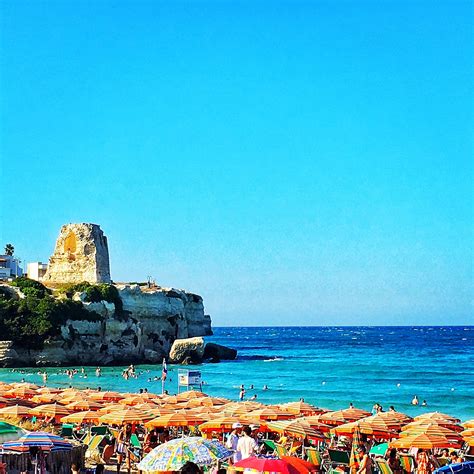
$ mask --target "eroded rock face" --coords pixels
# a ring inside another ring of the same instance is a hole
[[[123,310],[142,324],[145,339],[144,347],[166,355],[170,352],[173,341],[191,337],[212,335],[210,316],[205,315],[203,301],[200,296],[180,290],[167,288],[149,289],[142,289],[137,285],[116,285],[123,304]]]
[[[109,256],[107,239],[99,225],[83,223],[81,224],[69,224],[62,226],[53,254],[50,258],[48,268],[44,278],[44,283],[78,283],[86,281],[90,283],[111,283],[110,273]]]
[[[204,339],[201,337],[192,337],[194,338],[180,339],[175,340],[171,348],[169,355],[169,362],[174,364],[193,363],[198,363],[202,361],[204,353]]]

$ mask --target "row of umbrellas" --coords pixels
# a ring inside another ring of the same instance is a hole
[[[30,403],[48,401],[54,403],[43,403],[32,408],[19,404],[4,407],[0,409],[0,417],[32,417],[53,418],[57,421],[72,423],[108,424],[141,423],[148,427],[199,426],[200,432],[228,432],[234,423],[259,424],[261,430],[280,432],[297,437],[324,438],[331,434],[352,437],[355,431],[382,439],[395,439],[401,447],[422,440],[419,436],[431,437],[434,442],[453,446],[462,442],[474,443],[474,419],[461,426],[456,418],[436,412],[420,415],[413,420],[403,413],[392,411],[372,415],[367,411],[352,407],[343,410],[327,411],[302,401],[270,406],[253,401],[233,402],[222,398],[212,397],[197,391],[188,391],[175,396],[162,396],[151,393],[135,394],[123,394],[119,392],[69,389],[63,390],[24,384],[0,384],[0,405],[18,401],[18,397],[22,397]]]

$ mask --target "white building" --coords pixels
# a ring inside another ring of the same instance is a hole
[[[27,277],[34,280],[38,281],[42,281],[43,278],[47,270],[48,266],[49,265],[41,262],[31,262],[27,264]]]
[[[7,280],[11,278],[15,278],[23,275],[23,271],[20,265],[20,261],[19,259],[9,255],[0,255],[0,280]]]

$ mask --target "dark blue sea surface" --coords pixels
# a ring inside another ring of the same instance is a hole
[[[465,420],[474,418],[474,326],[462,327],[298,327],[214,328],[215,335],[206,340],[236,348],[239,353],[238,360],[197,366],[205,382],[204,390],[211,395],[237,399],[240,385],[245,384],[248,398],[256,393],[258,400],[268,404],[301,399],[328,409],[346,408],[351,401],[355,406],[370,410],[376,401],[386,409],[393,404],[397,410],[416,415],[428,411],[444,411]],[[70,380],[55,368],[48,369],[49,377],[48,385],[90,387],[100,385],[105,388],[132,392],[145,387],[152,391],[161,392],[161,382],[147,380],[161,374],[161,365],[137,367],[142,373],[138,378],[126,381],[120,376],[121,368],[104,368],[102,377],[98,380],[91,368],[87,379],[77,376]],[[41,381],[35,370],[29,369],[26,374],[13,373],[7,369],[1,369],[0,380],[8,381],[24,379],[37,383]],[[177,391],[177,366],[170,366],[166,388],[172,394]],[[414,395],[427,402],[427,407],[413,407],[410,402]],[[269,390],[262,390],[265,384]]]

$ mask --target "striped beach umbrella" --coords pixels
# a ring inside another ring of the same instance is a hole
[[[469,428],[474,428],[474,419],[466,421],[462,424],[464,428],[468,429]]]
[[[14,406],[10,406],[0,409],[0,415],[6,417],[16,417],[20,418],[22,417],[26,417],[30,415],[30,408],[20,405],[12,405]]]
[[[74,401],[66,405],[65,404],[65,408],[71,411],[78,411],[95,410],[95,411],[100,409],[103,408],[103,405],[93,400],[87,399],[84,399],[80,400]]]
[[[153,414],[149,412],[144,412],[130,408],[128,409],[115,410],[99,417],[99,422],[105,424],[116,424],[120,425],[129,423],[134,424],[142,423],[149,420],[153,418]]]
[[[278,405],[283,410],[298,416],[310,416],[323,413],[328,411],[321,408],[312,405],[306,402],[300,401],[295,402],[291,402]]]
[[[181,393],[176,396],[178,402],[182,401],[186,401],[191,399],[194,398],[201,398],[208,397],[210,396],[200,391],[190,390],[191,391],[186,391]]]
[[[268,430],[280,433],[284,433],[290,435],[294,437],[302,438],[307,437],[314,439],[324,439],[324,435],[310,426],[309,424],[303,421],[295,420],[281,420],[283,421],[266,422],[265,425]]]
[[[360,465],[361,457],[359,453],[359,450],[362,444],[361,438],[360,436],[360,432],[358,428],[356,428],[353,433],[353,438],[349,465],[352,473],[356,473]]]
[[[458,441],[461,439],[461,435],[458,433],[442,425],[435,423],[429,423],[425,424],[411,424],[412,426],[408,425],[401,431],[400,436],[403,437],[412,436],[418,434],[423,434],[437,436],[441,436]]]
[[[88,410],[86,411],[78,412],[67,415],[61,418],[60,421],[63,423],[75,423],[79,424],[93,422],[97,422],[100,416],[96,411]]]
[[[460,443],[455,442],[443,436],[438,436],[423,434],[418,434],[410,436],[402,437],[390,443],[391,447],[408,449],[409,448],[421,448],[425,449],[442,448],[454,448],[459,447]]]
[[[177,427],[190,426],[195,426],[203,423],[205,420],[204,418],[199,416],[187,413],[172,413],[174,414],[165,415],[155,418],[147,422],[146,425],[147,428],[156,427],[168,427],[173,426]]]
[[[188,462],[192,462],[200,466],[208,466],[218,461],[229,458],[234,453],[215,440],[209,440],[199,437],[184,437],[169,441],[155,448],[143,458],[141,462],[137,465],[138,469],[146,473],[156,473],[166,471],[178,471]]]
[[[56,403],[52,404],[40,405],[34,408],[30,409],[30,415],[36,416],[40,418],[46,418],[53,417],[55,418],[65,416],[71,413],[70,411],[63,406]]]
[[[52,450],[68,450],[72,449],[72,445],[67,441],[60,437],[51,433],[43,432],[28,432],[17,440],[15,441],[9,441],[2,444],[3,448],[12,450],[25,451],[32,447],[37,447],[47,451]]]
[[[451,416],[450,415],[439,412],[429,412],[431,413],[426,413],[415,417],[414,419],[417,420],[430,420],[435,421],[441,424],[440,422],[446,422],[454,424],[456,424],[460,422],[460,420]]]
[[[281,409],[275,408],[260,408],[262,409],[254,410],[242,415],[242,419],[249,422],[253,422],[277,420],[286,420],[294,417],[294,415],[288,412]]]
[[[241,423],[240,419],[236,417],[220,417],[213,420],[208,421],[198,426],[201,432],[212,431],[225,432],[233,430],[232,426],[236,423]]]

